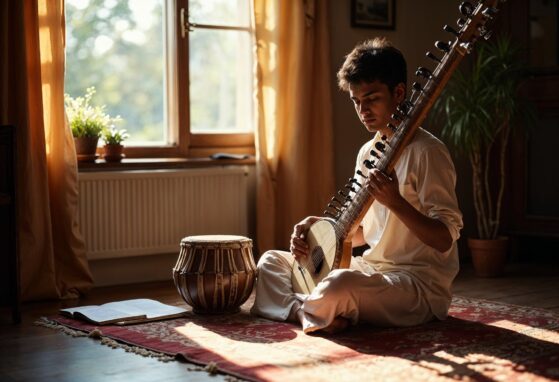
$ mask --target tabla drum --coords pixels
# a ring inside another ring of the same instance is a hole
[[[186,236],[181,240],[179,257],[173,271],[174,284],[185,302],[192,307],[195,313],[206,314],[234,313],[239,311],[241,306],[249,297],[253,289],[256,276],[256,266],[252,254],[252,240],[243,236],[221,235]]]

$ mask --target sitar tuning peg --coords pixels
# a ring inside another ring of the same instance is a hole
[[[423,88],[422,87],[418,82],[414,82],[412,86],[413,89],[418,92],[423,92]]]
[[[344,187],[350,191],[355,193],[356,191],[355,187],[354,189],[352,185],[352,184],[349,183],[344,186]]]
[[[343,206],[349,201],[350,203],[352,199],[351,198],[349,195],[344,194],[342,190],[340,190],[339,189],[338,194],[343,197],[344,203],[339,203]]]
[[[328,216],[332,218],[337,221],[338,219],[338,214],[334,214],[332,213],[328,210],[324,210],[323,213]]]
[[[350,183],[354,183],[355,184],[359,187],[362,187],[361,183],[360,183],[354,178],[350,178],[349,181]]]
[[[405,100],[399,104],[397,110],[404,115],[407,116],[411,110],[414,106],[414,104],[408,100]]]
[[[429,51],[426,54],[427,57],[439,63],[443,62],[439,58]]]
[[[398,121],[402,121],[403,120],[403,116],[402,115],[397,113],[394,113],[391,115],[391,119]]]
[[[467,42],[459,44],[459,46],[457,50],[463,55],[468,54],[470,54],[473,48],[473,44],[470,42]]]
[[[483,37],[484,39],[488,40],[492,34],[492,32],[483,25],[482,25],[478,27],[479,36]]]
[[[449,25],[445,25],[443,28],[445,31],[450,33],[457,37],[461,36],[459,35],[461,34]]]
[[[465,25],[466,22],[467,21],[461,18],[460,17],[457,21],[457,25],[461,28]]]
[[[495,14],[498,12],[498,9],[490,7],[489,7],[482,11],[482,15],[487,19],[493,19]]]
[[[459,9],[460,13],[465,16],[469,18],[473,13],[474,9],[474,6],[469,2],[467,1],[465,1],[460,4]]]
[[[365,179],[368,178],[360,171],[362,170],[357,170],[356,173],[360,176]]]
[[[365,166],[366,167],[370,170],[374,168],[374,162],[371,161],[367,159],[363,162]],[[371,155],[379,157],[377,156],[379,155],[375,153],[377,152],[371,151]],[[374,152],[374,155],[373,154]]]
[[[386,145],[384,143],[380,142],[376,142],[375,144],[375,148],[379,151],[383,153],[385,152]]]
[[[327,206],[338,212],[341,211],[339,207],[338,207],[333,203],[329,203]]]
[[[428,69],[424,67],[419,67],[416,72],[415,74],[418,76],[424,77],[426,79],[430,79],[433,77],[432,72]]]
[[[450,44],[446,43],[442,41],[436,41],[435,46],[436,47],[440,50],[446,53],[448,53],[450,50]]]

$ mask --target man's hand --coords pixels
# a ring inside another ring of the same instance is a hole
[[[453,242],[449,231],[445,224],[435,218],[431,218],[423,214],[416,209],[399,193],[398,180],[394,171],[390,174],[390,178],[377,169],[374,169],[369,177],[368,189],[374,197],[376,201],[384,205],[389,209],[424,243],[443,253],[447,251],[451,248]]]
[[[309,248],[306,242],[306,236],[308,231],[312,224],[322,219],[319,217],[313,216],[309,216],[294,226],[294,229],[290,241],[290,251],[297,261],[300,262],[308,255]]]
[[[403,198],[399,191],[399,183],[395,171],[392,171],[389,177],[379,170],[374,168],[369,176],[368,189],[376,201],[391,209],[403,201]]]

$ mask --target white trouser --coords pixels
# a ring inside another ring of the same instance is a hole
[[[353,323],[366,322],[378,326],[411,326],[428,322],[434,318],[422,290],[410,275],[398,272],[378,273],[360,257],[352,258],[350,268],[333,270],[328,276],[323,279],[309,295],[295,294],[292,289],[291,274],[294,259],[290,252],[276,251],[268,251],[259,259],[255,302],[251,310],[252,313],[272,320],[289,321],[297,321],[297,311],[302,308],[304,317],[303,330],[307,333],[329,326],[338,315],[348,319]]]

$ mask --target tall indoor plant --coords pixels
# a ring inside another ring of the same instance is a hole
[[[481,276],[495,276],[502,272],[505,263],[508,238],[499,236],[502,220],[502,206],[507,183],[507,151],[511,138],[511,132],[514,126],[526,126],[526,123],[516,123],[521,115],[528,116],[533,115],[529,104],[521,99],[518,92],[519,87],[528,71],[520,56],[521,50],[506,37],[499,37],[493,42],[480,45],[470,70],[457,70],[434,107],[435,114],[442,123],[442,136],[449,144],[468,157],[472,169],[473,199],[476,217],[477,237],[468,240],[476,273]]]

